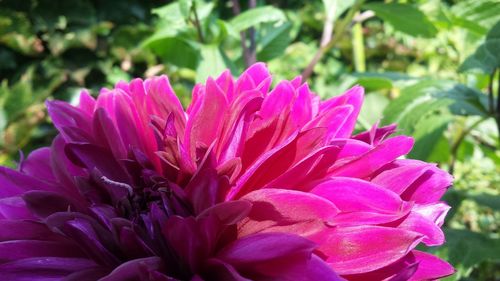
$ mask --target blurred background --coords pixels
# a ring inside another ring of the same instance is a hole
[[[95,96],[101,87],[111,87],[119,80],[167,74],[183,103],[187,105],[193,85],[229,67],[235,76],[255,61],[266,61],[276,80],[292,78],[302,72],[314,91],[324,98],[338,95],[353,85],[362,84],[368,94],[356,129],[367,130],[378,120],[382,124],[399,123],[399,133],[413,135],[417,142],[409,157],[437,163],[455,176],[455,185],[444,198],[453,208],[444,225],[448,244],[437,249],[424,249],[436,253],[453,264],[458,272],[446,280],[500,280],[500,137],[500,0],[362,1],[357,0],[273,1],[252,0],[232,1],[88,0],[0,0],[0,164],[14,167],[21,156],[38,147],[49,145],[56,132],[47,116],[43,101],[50,99],[61,99],[75,103],[81,88],[89,88]]]

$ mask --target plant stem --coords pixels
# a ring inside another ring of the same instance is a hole
[[[490,114],[494,114],[495,112],[494,106],[493,89],[493,83],[495,76],[496,71],[495,70],[490,74],[489,81],[487,90],[488,98],[488,102],[489,112]]]
[[[363,35],[362,26],[361,22],[355,22],[352,28],[352,47],[353,51],[354,67],[356,72],[366,72],[365,56],[364,41]],[[359,12],[356,15],[357,18],[359,16]]]
[[[489,118],[487,117],[482,117],[471,125],[471,126],[461,131],[457,139],[453,145],[452,146],[450,151],[451,157],[449,171],[450,174],[453,174],[455,164],[459,147],[467,135],[476,127],[482,122]]]
[[[246,67],[248,67],[256,61],[256,57],[255,52],[256,48],[255,39],[255,31],[252,27],[248,30],[250,38],[250,48],[246,45],[247,37],[247,31],[240,31],[240,39],[244,62]],[[238,0],[232,0],[232,8],[234,16],[238,16],[241,12],[241,8]],[[249,0],[249,9],[256,7],[256,0]]]
[[[496,71],[498,72],[497,95],[497,104],[495,120],[497,125],[498,137],[498,146],[500,149],[500,70]],[[491,91],[491,96],[493,96],[493,94]],[[493,82],[490,83],[493,84]],[[493,76],[492,78],[494,78]]]
[[[193,24],[194,24],[197,31],[198,36],[201,43],[205,43],[205,41],[201,27],[201,25],[197,12],[196,5],[196,1],[193,1],[192,8],[192,12],[194,16],[194,20]]]
[[[364,0],[357,0],[355,4],[350,8],[347,14],[339,23],[335,28],[333,28],[334,24],[332,21],[327,21],[324,26],[323,31],[321,43],[319,48],[317,52],[311,61],[302,73],[303,80],[306,80],[310,77],[313,71],[316,64],[321,60],[325,53],[331,49],[340,39],[342,35],[344,35],[345,31],[350,25],[356,13],[359,9]],[[332,29],[333,31],[333,37],[332,34]]]
[[[245,57],[247,66],[249,66],[255,63],[256,61],[256,47],[255,32],[255,28],[251,26],[248,30],[248,35],[250,40],[250,44],[248,50],[248,56],[246,59]],[[249,9],[252,9],[256,7],[257,1],[255,0],[249,0]]]

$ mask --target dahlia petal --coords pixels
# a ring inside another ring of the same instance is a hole
[[[330,202],[318,196],[308,193],[299,191],[279,189],[262,189],[249,193],[241,198],[252,202],[253,206],[252,210],[248,217],[249,219],[240,226],[240,234],[243,235],[264,231],[269,232],[287,232],[297,234],[303,236],[308,236],[324,229],[326,223],[332,220],[338,212],[337,207]]]
[[[398,226],[398,227],[420,233],[424,235],[422,242],[428,246],[435,246],[443,244],[445,240],[444,234],[440,227],[433,222],[427,219],[421,215],[415,212],[410,212],[410,213]]]
[[[75,165],[69,161],[65,154],[64,149],[66,145],[65,141],[61,136],[57,136],[54,140],[51,147],[51,154],[50,165],[55,176],[60,185],[65,187],[65,191],[66,190],[70,192],[73,186],[74,188],[75,186],[74,181],[74,177],[83,175],[83,169]],[[75,193],[79,192],[75,188],[74,191]]]
[[[48,113],[57,129],[61,129],[63,127],[76,127],[81,129],[87,132],[91,132],[90,124],[92,123],[89,122],[91,117],[83,111],[67,103],[59,101],[47,101],[46,104]]]
[[[265,63],[259,62],[250,66],[244,73],[246,75],[251,78],[254,83],[255,87],[260,88],[262,92],[267,92],[269,88],[271,75],[268,70]],[[266,86],[267,82],[269,85]]]
[[[223,125],[220,136],[220,139],[217,144],[216,148],[216,152],[219,157],[220,162],[228,161],[233,157],[240,156],[242,153],[243,147],[249,128],[251,118],[260,107],[263,99],[260,93],[252,90],[243,96],[239,96],[231,106],[228,112],[239,112],[239,114],[230,114],[229,120]]]
[[[438,201],[443,195],[446,191],[448,187],[450,187],[453,181],[453,177],[446,172],[436,167],[433,167],[429,170],[428,170],[400,195],[405,200],[410,201],[410,200],[420,204],[432,203]]]
[[[43,181],[31,176],[27,175],[15,170],[4,167],[0,167],[0,198],[19,195],[27,190],[36,190],[57,191],[57,187],[50,183]]]
[[[159,270],[163,267],[161,258],[157,257],[146,257],[148,258],[135,259],[122,264],[116,268],[110,273],[104,277],[98,280],[103,281],[112,281],[135,280],[140,280],[140,277],[143,271],[154,271]]]
[[[172,113],[175,117],[175,127],[177,131],[181,133],[184,131],[185,123],[182,104],[174,92],[167,76],[163,75],[156,78],[148,79],[144,82],[144,86],[148,95],[159,112],[158,113],[159,116],[167,116]],[[130,88],[132,92],[136,92],[136,90],[142,88],[140,81],[135,81],[135,80],[130,83]]]
[[[25,202],[29,210],[35,215],[41,218],[44,218],[52,214],[57,212],[61,212],[71,210],[76,210],[75,205],[70,202],[66,197],[62,196],[58,193],[43,191],[38,191],[29,191],[23,194],[22,197]]]
[[[332,175],[338,176],[364,178],[367,177],[386,164],[407,153],[411,150],[414,142],[412,138],[404,136],[397,136],[386,140],[368,152],[349,162],[336,168],[332,171]]]
[[[330,142],[330,145],[337,146],[341,149],[340,150],[338,157],[339,159],[346,158],[356,157],[364,154],[370,151],[373,147],[367,144],[357,140],[349,139],[344,139],[336,138]]]
[[[335,146],[326,146],[319,149],[309,155],[296,164],[291,168],[277,177],[264,187],[286,187],[290,189],[302,190],[303,191],[308,191],[312,188],[311,185],[326,176],[331,165],[339,155],[339,147]]]
[[[455,271],[451,265],[435,256],[424,252],[414,250],[412,253],[419,264],[418,268],[414,275],[408,281],[428,280],[432,280],[442,278],[450,275],[454,273]]]
[[[227,188],[225,188],[217,174],[215,157],[210,150],[200,164],[199,168],[185,188],[185,191],[193,206],[195,213],[199,213],[218,202],[224,194],[228,187],[226,183]]]
[[[213,216],[217,217],[220,222],[225,225],[231,225],[235,224],[241,220],[249,214],[253,205],[249,202],[244,200],[238,200],[234,201],[231,201],[220,203],[209,208],[204,210],[202,213],[197,216],[197,220],[204,217]]]
[[[346,281],[335,273],[330,266],[321,259],[315,255],[311,255],[313,256],[307,262],[291,266],[284,272],[280,272],[279,276],[274,276],[266,280],[281,281],[314,281],[318,280],[327,281]]]
[[[291,108],[292,102],[295,97],[295,90],[291,84],[287,81],[280,81],[276,87],[265,97],[260,109],[259,114],[262,119],[270,119],[281,114],[288,114],[287,111]]]
[[[413,210],[429,220],[435,223],[436,225],[441,226],[443,225],[446,215],[450,209],[451,207],[446,204],[447,203],[441,202],[435,202],[437,203],[423,204],[416,204]]]
[[[110,153],[109,151],[101,147],[92,144],[84,143],[70,143],[65,146],[65,149],[70,160],[74,163],[91,171],[95,169],[102,173],[105,177],[118,182],[129,182],[129,180],[126,172]]]
[[[26,205],[25,201],[21,197],[16,196],[12,197],[0,198],[0,219],[12,219],[16,220],[23,219],[36,219]]]
[[[348,118],[344,123],[342,127],[336,132],[336,137],[343,138],[350,137],[354,128],[356,124],[357,118],[359,114],[364,97],[364,89],[359,86],[354,86],[342,95],[331,99],[322,103],[320,107],[320,112],[324,112],[330,110],[331,108],[343,105],[350,105],[353,109]]]
[[[333,107],[333,108],[322,113],[305,125],[304,129],[309,129],[313,128],[324,127],[328,129],[325,139],[328,141],[336,137],[343,138],[345,133],[343,127],[346,122],[348,122],[352,115],[354,110],[353,106],[349,105],[342,105],[344,106]]]
[[[93,119],[93,134],[96,138],[96,142],[100,143],[106,147],[109,147],[116,159],[125,159],[127,154],[127,153],[121,138],[113,122],[106,111],[102,108],[98,108],[95,112]]]
[[[328,257],[327,261],[337,273],[343,275],[360,273],[372,271],[388,265],[403,257],[419,243],[423,239],[420,234],[402,229],[376,226],[362,226],[358,227],[348,227],[328,229],[314,236],[311,239],[320,243],[319,250]]]
[[[90,94],[87,90],[82,90],[80,93],[78,107],[86,113],[90,115],[91,114],[94,112],[96,101]]]
[[[292,257],[308,257],[317,245],[307,239],[294,235],[282,233],[260,233],[247,236],[234,241],[222,249],[216,256],[219,259],[234,266],[237,269],[254,265],[258,263],[264,263],[280,259],[288,259]]]
[[[13,240],[9,241],[0,242],[0,263],[34,257],[45,257],[49,256],[56,257],[82,257],[83,253],[79,251],[75,244],[61,241],[51,241],[29,240]]]
[[[222,91],[212,78],[208,78],[206,88],[199,107],[193,110],[187,123],[186,127],[185,144],[192,158],[194,159],[196,147],[198,146],[198,142],[205,145],[206,147],[210,146],[215,139],[219,129],[219,127],[222,122],[223,113],[227,108],[227,100]]]
[[[97,267],[95,268],[86,269],[78,271],[77,271],[68,275],[61,279],[61,281],[93,281],[98,280],[102,277],[106,275],[109,271],[102,268]]]
[[[307,83],[299,87],[300,84],[294,85],[294,81],[291,81],[292,86],[296,88],[297,95],[292,107],[290,114],[291,118],[298,127],[302,127],[309,121],[313,118],[312,97],[309,90]],[[300,81],[297,82],[300,83]]]
[[[44,148],[37,149],[31,152],[26,159],[22,162],[20,166],[21,168],[21,172],[28,175],[41,180],[45,181],[52,182],[56,181],[56,179],[52,172],[51,165],[43,165],[40,163],[50,163],[51,153],[49,147],[42,147]]]
[[[232,281],[251,281],[251,279],[246,278],[240,275],[236,269],[231,265],[216,258],[212,258],[207,261],[207,268],[203,275],[209,280]]]
[[[342,177],[334,177],[318,185],[311,190],[311,193],[324,198],[336,205],[342,212],[351,212],[364,211],[388,213],[392,213],[399,212],[402,208],[403,202],[398,195],[389,190],[384,189],[367,181],[354,178]]]
[[[114,246],[113,243],[103,243],[89,222],[83,219],[75,218],[75,219],[67,221],[61,230],[67,235],[71,237],[75,240],[79,242],[82,248],[90,257],[104,265],[115,266],[120,263],[117,257],[106,248],[106,246]]]
[[[346,279],[350,281],[380,280],[389,281],[405,281],[409,280],[415,273],[418,268],[419,264],[416,260],[413,252],[407,253],[407,255],[393,263],[377,270],[359,274],[345,275]]]
[[[58,237],[44,224],[39,222],[26,220],[0,220],[0,242],[12,240],[54,240]]]
[[[231,199],[238,195],[242,195],[251,191],[258,187],[262,187],[275,178],[290,168],[291,166],[317,148],[324,140],[323,138],[325,130],[324,128],[314,128],[289,137],[284,143],[262,155],[239,179],[236,183],[235,187],[230,191],[226,199]]]
[[[397,125],[395,124],[388,125],[383,127],[378,127],[378,121],[370,130],[359,134],[355,136],[353,136],[353,139],[359,140],[371,145],[377,145],[386,138],[396,132],[396,129]]]
[[[372,179],[372,182],[382,186],[393,191],[398,194],[402,194],[409,186],[419,178],[428,170],[432,167],[430,165],[422,163],[414,163],[416,164],[405,165],[392,169],[386,170],[381,173]]]
[[[88,269],[96,266],[96,264],[89,259],[79,258],[47,257],[32,257],[30,258],[22,259],[2,264],[0,264],[0,272],[2,273],[2,277],[6,280],[19,281],[34,281],[32,280],[49,281],[58,280],[73,272]]]

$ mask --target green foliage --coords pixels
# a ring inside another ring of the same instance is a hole
[[[370,3],[363,6],[366,9],[373,10],[376,14],[378,16],[388,23],[395,29],[412,36],[420,36],[428,38],[431,38],[437,34],[437,30],[429,19],[418,9],[410,5],[406,4],[392,3],[388,4],[382,3]]]
[[[499,108],[500,26],[500,0],[364,1],[360,0],[270,1],[257,1],[257,7],[248,8],[249,1],[239,1],[239,13],[234,12],[233,1],[182,0],[165,2],[149,0],[66,1],[60,0],[5,0],[0,2],[0,145],[0,164],[14,166],[20,148],[26,153],[40,146],[49,144],[55,133],[46,114],[43,101],[56,98],[75,102],[78,92],[87,87],[96,94],[101,86],[109,87],[120,80],[166,74],[185,105],[189,102],[190,90],[194,85],[228,68],[235,74],[240,73],[252,59],[252,52],[258,61],[265,61],[277,79],[290,79],[305,70],[318,53],[319,58],[307,80],[311,87],[323,98],[338,95],[356,83],[365,86],[366,96],[356,129],[367,130],[377,121],[382,124],[399,123],[398,134],[411,134],[415,139],[415,146],[409,157],[434,162],[453,173],[456,185],[443,198],[453,207],[445,225],[448,243],[438,250],[430,249],[451,262],[459,271],[448,280],[500,280],[499,264],[500,196]],[[352,26],[356,26],[356,40],[352,39]]]

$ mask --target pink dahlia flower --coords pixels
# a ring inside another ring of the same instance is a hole
[[[48,111],[59,133],[50,147],[38,149],[21,162],[17,170],[0,167],[0,275],[6,280],[399,280],[424,280],[440,278],[454,272],[450,265],[434,256],[414,249],[420,242],[428,246],[441,245],[445,239],[440,228],[449,207],[439,200],[452,180],[450,175],[431,164],[400,158],[410,151],[413,141],[407,136],[390,137],[396,126],[378,128],[353,136],[353,131],[363,98],[363,89],[357,86],[337,97],[322,102],[299,78],[281,82],[270,91],[271,77],[263,63],[248,68],[236,81],[229,72],[194,88],[192,102],[184,111],[165,76],[117,84],[114,89],[103,89],[96,100],[83,91],[77,108],[61,101],[47,102]]]

